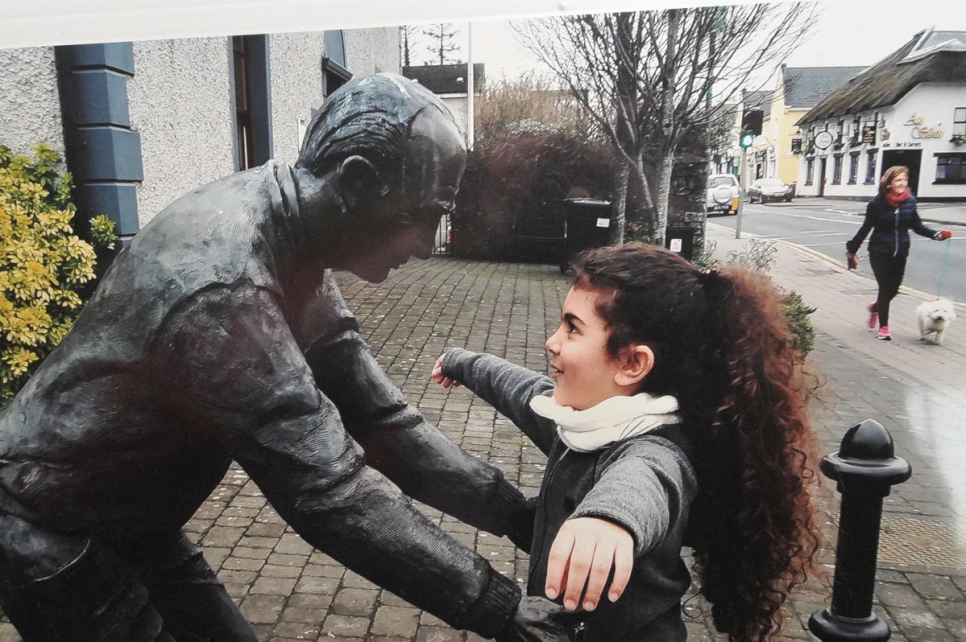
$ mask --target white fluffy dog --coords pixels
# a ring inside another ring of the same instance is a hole
[[[944,332],[948,326],[956,317],[955,309],[951,301],[945,298],[939,298],[933,301],[926,301],[917,306],[916,311],[921,341],[928,341],[937,345],[942,345]]]

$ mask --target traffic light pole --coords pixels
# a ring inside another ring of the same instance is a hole
[[[754,108],[743,111],[742,116],[741,130],[739,134],[739,145],[741,149],[741,168],[740,177],[741,189],[746,192],[740,196],[738,210],[736,218],[736,239],[741,239],[741,225],[744,206],[748,185],[747,150],[754,144],[754,137],[762,133],[763,115],[763,109]]]
[[[746,199],[747,181],[748,172],[747,167],[747,148],[743,147],[741,151],[741,158],[740,162],[741,166],[740,179],[741,184],[738,211],[736,217],[736,232],[735,239],[741,239],[741,226],[743,211]]]

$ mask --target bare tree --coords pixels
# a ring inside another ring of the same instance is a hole
[[[438,58],[438,65],[451,64],[459,64],[461,60],[450,55],[460,50],[459,45],[454,42],[454,38],[459,31],[453,28],[451,23],[436,23],[427,27],[423,30],[423,34],[428,37],[431,41],[427,48],[433,55],[434,60]]]
[[[405,67],[411,66],[411,54],[412,40],[417,36],[417,27],[412,25],[404,25],[400,27],[403,65]]]
[[[718,107],[707,127],[709,139],[709,148],[712,155],[721,158],[721,162],[725,162],[734,148],[739,135],[738,114],[739,104],[735,102],[730,102]]]
[[[649,237],[655,244],[664,244],[672,165],[678,145],[693,127],[707,126],[732,98],[764,70],[775,70],[815,22],[815,4],[793,3],[706,7],[559,17],[513,23],[521,44],[548,66],[624,156],[629,177],[639,181],[646,209],[650,211]],[[613,241],[622,242],[624,235],[624,211],[619,199]]]

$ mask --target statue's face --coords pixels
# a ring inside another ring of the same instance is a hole
[[[413,256],[424,260],[431,256],[440,218],[455,209],[455,198],[465,165],[466,154],[462,136],[454,124],[434,110],[426,110],[414,121],[404,163],[402,188],[391,192],[377,203],[376,207],[384,210],[378,220],[392,220],[400,223],[387,230],[372,230],[371,245],[355,253],[346,267],[359,277],[373,283],[385,280],[390,271],[404,264]]]

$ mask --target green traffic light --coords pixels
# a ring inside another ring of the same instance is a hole
[[[752,146],[754,141],[754,134],[748,131],[744,131],[740,133],[739,141],[739,145],[742,149],[746,149]]]

